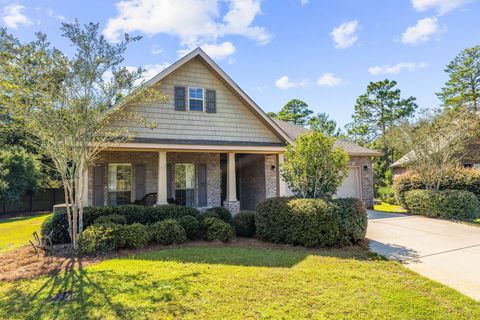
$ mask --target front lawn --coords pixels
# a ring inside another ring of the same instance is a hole
[[[34,280],[21,280],[0,283],[0,318],[17,319],[31,318],[36,319],[115,319],[167,319],[174,318],[197,319],[251,319],[255,318],[282,319],[319,318],[390,319],[480,319],[480,304],[451,289],[413,273],[396,262],[382,260],[361,249],[342,249],[320,250],[251,248],[235,246],[203,247],[197,246],[154,251],[123,258],[119,258],[52,276],[43,276]],[[67,301],[56,301],[62,296]]]
[[[405,213],[408,211],[402,207],[397,205],[393,205],[385,203],[383,203],[379,205],[374,205],[374,210],[377,211],[387,212],[398,213]]]
[[[8,218],[0,219],[0,254],[6,252],[11,251],[19,247],[29,244],[28,240],[33,240],[33,232],[35,231],[39,232],[41,225],[46,218],[50,216],[50,214],[43,214],[39,215],[13,218]]]

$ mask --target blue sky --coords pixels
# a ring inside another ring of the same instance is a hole
[[[434,107],[439,103],[435,95],[447,78],[443,68],[461,49],[480,44],[480,1],[475,0],[299,0],[184,0],[62,1],[58,0],[16,1],[1,0],[1,24],[23,41],[31,40],[37,30],[44,31],[55,46],[67,52],[72,51],[59,32],[60,23],[72,21],[77,17],[82,23],[99,22],[106,37],[114,43],[124,32],[145,36],[141,41],[131,46],[126,55],[126,66],[144,66],[149,70],[147,76],[153,75],[191,49],[200,46],[266,111],[278,111],[289,99],[296,98],[306,101],[315,112],[326,112],[341,125],[350,122],[356,98],[364,92],[369,82],[387,78],[396,80],[404,96],[416,96],[420,107]]]

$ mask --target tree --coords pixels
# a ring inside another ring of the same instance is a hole
[[[267,112],[267,116],[271,117],[272,118],[277,118],[277,113],[273,112]]]
[[[50,158],[56,171],[61,178],[64,187],[70,236],[75,249],[77,236],[83,231],[83,192],[87,167],[92,165],[100,152],[112,144],[129,138],[127,129],[112,125],[117,120],[133,119],[148,125],[144,120],[133,112],[129,106],[141,102],[150,102],[164,99],[155,88],[135,88],[136,81],[142,77],[142,68],[131,71],[121,65],[124,59],[123,55],[128,45],[140,39],[127,35],[119,44],[109,44],[99,32],[99,25],[92,23],[82,26],[77,22],[62,24],[63,36],[69,40],[74,48],[74,54],[71,58],[51,46],[44,34],[37,32],[37,39],[24,45],[4,30],[0,28],[0,103],[15,120],[24,124],[42,154]]]
[[[327,136],[318,131],[310,131],[298,137],[295,142],[295,146],[288,145],[285,155],[286,160],[281,169],[281,174],[293,192],[305,198],[322,198],[327,199],[331,198],[348,174],[348,170],[347,165],[349,158],[348,154],[341,148],[334,146],[335,139]]]
[[[459,165],[467,153],[466,147],[478,133],[479,125],[479,117],[463,107],[459,109],[447,109],[442,112],[437,110],[425,115],[413,126],[409,127],[405,127],[402,133],[402,140],[408,145],[410,152],[406,154],[407,167],[418,175],[429,189],[439,189],[444,181]]]
[[[0,201],[6,203],[13,203],[19,201],[25,192],[32,192],[36,190],[39,185],[41,177],[40,168],[40,162],[37,157],[18,147],[14,147],[12,148],[0,150]]]
[[[375,82],[369,82],[366,93],[357,98],[353,117],[354,121],[350,128],[349,133],[354,135],[361,136],[364,141],[369,143],[379,139],[380,147],[383,151],[385,164],[384,165],[385,170],[390,166],[391,162],[390,154],[391,149],[386,139],[387,134],[389,130],[402,121],[411,117],[414,113],[417,107],[416,100],[413,96],[405,99],[401,99],[401,91],[395,88],[398,82],[385,79],[386,80]]]
[[[338,137],[342,136],[342,130],[339,128],[337,128],[337,124],[335,120],[329,118],[328,114],[324,113],[319,113],[311,117],[308,121],[308,125],[310,129],[318,131],[324,134],[329,136]]]
[[[302,100],[292,99],[276,114],[276,118],[283,121],[290,122],[294,124],[302,127],[306,125],[309,117],[313,112],[308,108],[308,104]]]
[[[475,111],[480,111],[480,45],[477,46],[470,48],[464,50],[451,61],[447,66],[445,70],[449,75],[449,79],[446,83],[441,92],[436,94],[438,96],[446,107],[456,107],[463,106]]]

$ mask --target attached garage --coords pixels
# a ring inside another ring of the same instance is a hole
[[[342,183],[335,196],[341,198],[348,197],[353,197],[363,200],[367,208],[373,208],[374,199],[373,184],[373,178],[372,157],[376,157],[381,155],[379,152],[360,146],[352,142],[339,139],[335,141],[335,146],[343,148],[348,154],[350,158],[348,165],[349,169],[349,173],[347,177]],[[306,128],[300,127],[293,124],[276,119],[273,119],[285,133],[286,133],[294,140],[300,135],[308,131]],[[293,195],[293,194],[287,187],[287,195]]]
[[[349,173],[337,191],[336,196],[340,198],[344,198],[351,197],[361,199],[362,197],[362,192],[360,176],[359,167],[349,167]]]

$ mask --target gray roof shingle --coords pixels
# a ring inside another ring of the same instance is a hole
[[[381,154],[380,152],[369,149],[348,141],[338,139],[335,141],[335,145],[343,148],[349,155],[366,156],[380,156]],[[308,132],[308,129],[298,126],[294,124],[273,118],[272,118],[279,127],[293,140],[294,140],[300,135],[304,133]]]

